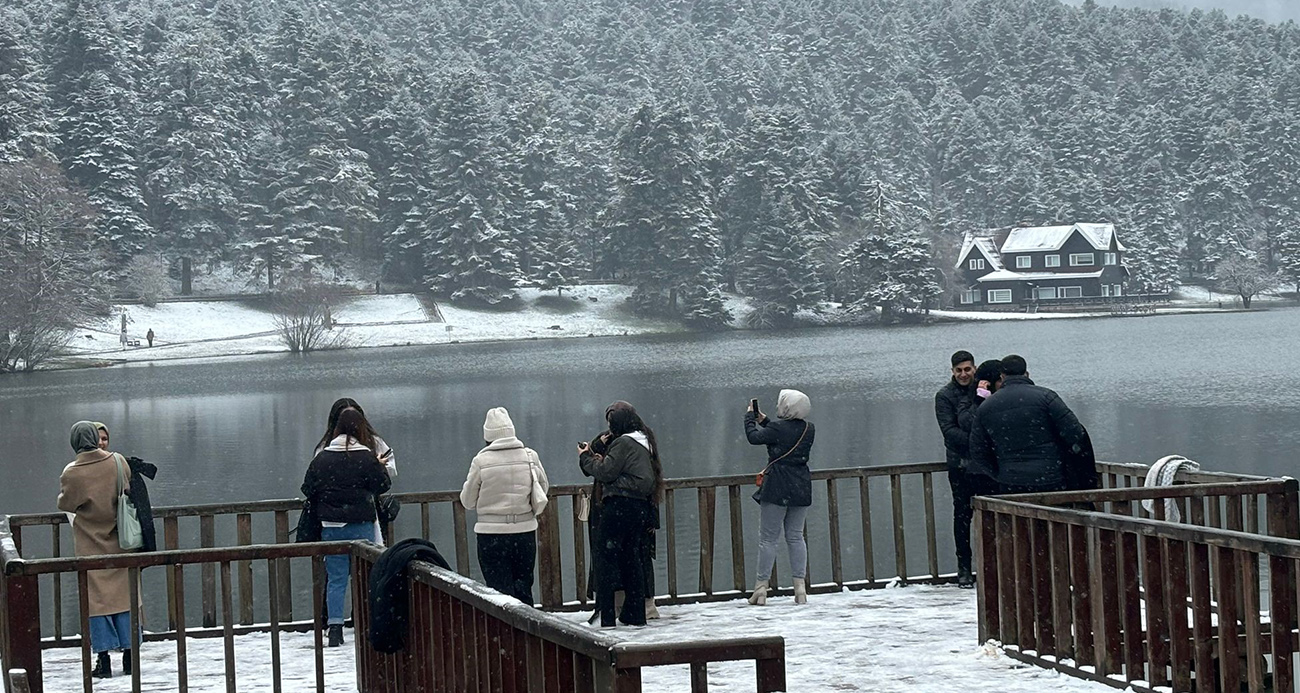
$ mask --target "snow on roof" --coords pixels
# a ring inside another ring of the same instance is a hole
[[[1099,271],[1083,273],[1075,272],[1017,272],[1004,269],[977,278],[979,282],[1008,281],[1021,281],[1064,280],[1086,278],[1100,278],[1104,271]]]
[[[1017,228],[1012,230],[1001,249],[1001,253],[1011,253],[1059,250],[1076,230],[1097,250],[1109,250],[1110,240],[1115,234],[1114,224],[1086,224],[1080,223],[1071,225]],[[1119,250],[1126,249],[1120,244]]]
[[[962,246],[955,269],[962,269],[972,247],[978,247],[983,255],[988,261],[993,270],[1002,270],[1003,266],[996,244],[992,238],[977,236],[972,233],[967,233]]]

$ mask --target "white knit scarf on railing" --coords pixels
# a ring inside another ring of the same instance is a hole
[[[1185,471],[1194,472],[1199,470],[1199,463],[1178,455],[1169,455],[1158,460],[1150,467],[1145,482],[1145,487],[1151,487],[1172,486],[1178,473]],[[1165,507],[1165,520],[1171,522],[1179,522],[1181,518],[1179,507],[1175,499],[1164,499]],[[1141,501],[1143,508],[1154,515],[1155,500],[1149,499]]]

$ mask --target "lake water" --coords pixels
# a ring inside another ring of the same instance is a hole
[[[539,452],[554,482],[581,482],[573,446],[603,428],[602,411],[615,398],[633,402],[658,435],[669,476],[751,472],[763,467],[763,452],[744,443],[741,421],[748,399],[755,396],[772,412],[779,387],[796,387],[810,394],[818,436],[812,462],[817,468],[942,460],[942,445],[933,414],[933,394],[948,378],[948,355],[957,348],[971,349],[980,360],[1015,352],[1027,357],[1034,380],[1059,392],[1090,430],[1101,459],[1146,462],[1176,451],[1217,470],[1295,475],[1300,444],[1300,309],[1279,309],[1266,312],[1092,320],[978,322],[885,329],[860,328],[542,341],[353,351],[14,375],[0,377],[0,409],[4,421],[5,483],[0,486],[0,513],[52,511],[61,469],[73,457],[67,441],[70,424],[82,418],[107,422],[113,435],[113,449],[154,461],[162,468],[152,490],[156,505],[294,497],[333,399],[349,395],[362,403],[378,431],[398,451],[398,491],[458,488],[471,457],[480,448],[483,413],[493,405],[509,408],[521,438]]]

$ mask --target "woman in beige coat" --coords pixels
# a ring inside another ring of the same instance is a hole
[[[100,555],[124,553],[119,544],[117,528],[117,508],[120,483],[130,483],[130,468],[120,456],[100,448],[100,430],[93,422],[80,421],[71,428],[71,443],[77,458],[62,471],[57,507],[71,515],[76,556]],[[130,654],[129,578],[127,569],[92,571],[88,572],[91,649],[98,655],[92,675],[99,678],[112,677],[108,651],[123,650],[123,673],[130,673]]]

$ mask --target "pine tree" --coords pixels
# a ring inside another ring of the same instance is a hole
[[[579,277],[579,260],[578,251],[569,228],[569,221],[557,202],[547,205],[547,216],[538,230],[535,249],[535,274],[540,290],[557,290],[557,296],[562,296],[564,290],[573,284]]]
[[[793,204],[788,197],[767,200],[759,214],[749,276],[748,293],[757,304],[749,319],[750,327],[783,327],[792,324],[796,310],[813,306],[821,294],[811,271],[812,257],[807,238],[798,234],[797,216]]]
[[[872,188],[869,211],[863,225],[863,235],[843,252],[837,280],[837,291],[847,307],[858,311],[879,307],[884,318],[888,319],[897,313],[928,308],[941,293],[938,270],[933,265],[929,241],[914,231],[915,220],[908,220],[906,208],[894,198],[883,184],[877,183]]]
[[[51,115],[48,88],[40,72],[40,66],[33,58],[39,50],[31,33],[19,24],[16,14],[0,13],[0,93],[5,97],[0,103],[0,163],[11,163],[38,157],[53,160],[55,147],[55,125]]]

